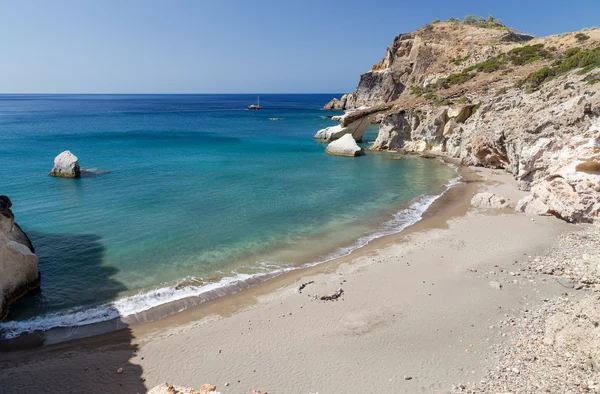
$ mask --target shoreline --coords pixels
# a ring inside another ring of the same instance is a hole
[[[316,266],[290,272],[239,293],[225,296],[160,320],[104,334],[43,347],[0,354],[0,376],[13,385],[32,371],[37,378],[26,386],[29,392],[48,384],[65,392],[89,390],[93,381],[101,380],[108,390],[120,392],[143,392],[164,381],[195,387],[207,382],[215,383],[223,394],[260,388],[271,393],[309,392],[443,392],[453,384],[484,376],[487,366],[498,357],[484,351],[492,343],[504,343],[506,337],[500,335],[498,320],[505,319],[504,315],[542,302],[543,297],[565,291],[558,284],[535,280],[535,285],[518,276],[519,283],[506,282],[504,291],[495,289],[475,273],[510,266],[512,262],[547,249],[556,235],[575,230],[574,226],[550,217],[531,218],[511,211],[476,210],[470,206],[471,196],[484,189],[503,194],[514,204],[520,194],[511,183],[512,176],[498,171],[461,167],[465,180],[433,203],[421,220],[399,233],[380,238],[349,256]],[[341,286],[345,293],[338,302],[314,301],[308,295],[330,294]],[[299,295],[298,285],[314,281]],[[78,389],[66,390],[67,382]],[[79,376],[82,367],[87,375]],[[114,372],[123,367],[122,375]]]
[[[224,276],[217,281],[203,284],[197,288],[182,287],[180,293],[172,295],[173,299],[123,316],[116,305],[125,302],[131,302],[136,298],[141,298],[137,302],[153,302],[151,294],[179,290],[176,284],[144,291],[79,311],[75,308],[67,313],[42,315],[28,320],[14,322],[16,330],[23,330],[14,335],[0,339],[0,350],[26,347],[30,347],[32,343],[42,343],[48,345],[76,339],[100,335],[127,327],[150,323],[161,320],[226,296],[242,292],[295,271],[301,271],[348,257],[352,258],[358,250],[365,248],[377,240],[400,234],[425,218],[432,206],[451,190],[460,184],[467,174],[473,170],[461,166],[458,160],[439,155],[427,154],[415,159],[435,160],[456,170],[456,176],[447,182],[440,193],[435,195],[422,195],[393,209],[399,214],[416,215],[405,222],[399,223],[400,227],[384,228],[396,219],[382,221],[376,229],[362,235],[349,244],[344,244],[324,253],[316,252],[299,265],[283,266],[272,271],[250,274],[238,274],[234,276]],[[42,325],[42,323],[50,325],[55,324],[49,328],[28,331],[24,328],[33,324]],[[52,323],[52,319],[63,320],[67,318],[73,319],[73,325],[65,326],[60,323]],[[110,315],[119,316],[106,319]],[[77,319],[90,319],[85,322]],[[10,330],[10,325],[4,329]],[[86,316],[80,317],[81,312]],[[96,311],[90,315],[90,311]]]

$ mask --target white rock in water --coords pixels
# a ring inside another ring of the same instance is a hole
[[[10,209],[11,203],[7,196],[0,196],[0,321],[7,315],[9,305],[20,298],[28,292],[39,287],[40,279],[38,268],[38,257],[35,255],[33,247],[28,237],[14,221],[14,216]]]
[[[508,203],[504,197],[499,197],[492,193],[487,192],[485,193],[479,193],[474,196],[471,201],[471,205],[478,208],[488,208],[501,209],[510,207]]]
[[[315,134],[314,138],[323,140],[329,142],[336,140],[347,134],[351,134],[355,141],[360,142],[362,139],[367,129],[370,125],[375,114],[370,114],[360,118],[349,124],[343,125],[345,117],[353,113],[350,112],[341,116],[332,117],[332,120],[341,122],[342,124],[329,127],[320,130]]]
[[[351,134],[346,134],[335,141],[331,142],[326,148],[326,152],[333,155],[353,157],[358,156],[363,154],[362,148],[358,146]]]
[[[59,177],[74,178],[79,177],[81,172],[77,157],[67,150],[63,152],[56,157],[54,161],[54,166],[52,170],[49,175]]]

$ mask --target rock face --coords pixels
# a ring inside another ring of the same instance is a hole
[[[349,134],[345,134],[345,135],[329,144],[326,149],[326,152],[332,155],[340,156],[355,157],[364,154],[361,147],[359,147],[353,137]]]
[[[474,196],[471,201],[471,205],[477,208],[490,209],[501,209],[508,208],[509,205],[505,198],[494,195],[496,194],[485,192],[487,193],[479,193]]]
[[[375,150],[390,150],[402,148],[408,139],[410,141],[410,133],[411,129],[410,124],[410,119],[405,112],[400,112],[385,116],[381,122],[379,128],[379,132],[376,140],[373,144],[370,149]]]
[[[577,40],[574,33],[570,33],[538,39],[512,31],[480,28],[458,23],[443,22],[425,27],[413,33],[398,35],[387,49],[384,58],[367,73],[361,76],[357,89],[331,104],[337,109],[352,110],[362,105],[361,114],[388,104],[384,113],[377,116],[380,121],[379,134],[371,150],[402,150],[408,152],[430,151],[460,159],[464,165],[503,169],[514,175],[521,190],[531,191],[531,195],[519,202],[516,210],[529,213],[554,215],[570,222],[590,222],[600,218],[600,82],[600,68],[598,62],[586,69],[577,69],[557,75],[532,90],[522,85],[527,77],[565,57],[568,51],[589,50],[600,47],[600,29],[586,30],[587,40]],[[509,52],[540,44],[547,52],[535,58],[515,63],[508,61],[496,68],[491,60],[506,57]],[[348,132],[337,129],[322,132],[324,139],[332,140]],[[480,64],[493,67],[478,70]]]
[[[75,178],[80,177],[81,173],[78,158],[69,151],[68,150],[63,152],[56,157],[54,161],[54,166],[49,174],[51,176],[70,178]]]
[[[14,221],[14,216],[11,210],[12,203],[8,197],[4,196],[0,196],[0,320],[4,319],[8,312],[8,306],[23,296],[30,291],[39,288],[40,284],[40,277],[37,265],[38,260],[31,242],[27,236]]]

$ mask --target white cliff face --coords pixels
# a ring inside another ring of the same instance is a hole
[[[71,178],[80,177],[81,172],[77,157],[68,150],[63,152],[56,157],[54,161],[54,166],[51,171],[49,175],[51,176]]]
[[[369,115],[354,121],[347,125],[343,125],[344,118],[351,114],[349,113],[342,116],[332,118],[333,120],[342,122],[341,124],[325,128],[318,131],[314,137],[314,138],[329,142],[336,140],[349,133],[353,137],[355,141],[360,142],[362,139],[367,129],[371,124],[374,114]]]
[[[410,126],[407,114],[402,112],[398,113],[395,113],[385,116],[380,123],[378,135],[376,140],[370,148],[372,150],[390,150],[402,148],[406,141],[410,139]]]
[[[340,138],[330,143],[326,148],[326,152],[332,155],[340,156],[355,157],[363,154],[362,148],[359,147],[354,139],[351,134],[345,134]]]
[[[38,259],[28,238],[14,221],[14,217],[10,208],[10,200],[4,196],[0,196],[0,320],[6,317],[9,305],[30,291],[39,287],[39,273],[37,265]]]
[[[401,149],[414,152],[433,151],[461,159],[463,164],[508,170],[515,177],[521,190],[531,190],[532,194],[518,203],[516,210],[532,214],[551,214],[570,222],[595,221],[600,215],[600,84],[588,85],[576,71],[547,83],[542,91],[529,94],[519,89],[512,89],[502,96],[490,95],[475,98],[483,104],[473,113],[473,106],[451,106],[446,108],[425,104],[412,112],[412,122],[406,122],[406,115],[399,117],[399,112],[390,114],[381,124],[377,140],[371,149]],[[400,128],[405,138],[398,138]]]

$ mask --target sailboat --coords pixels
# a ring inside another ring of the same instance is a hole
[[[251,110],[262,110],[263,107],[260,104],[260,97],[258,97],[257,100],[258,100],[257,104],[252,104],[248,106],[248,109]]]

